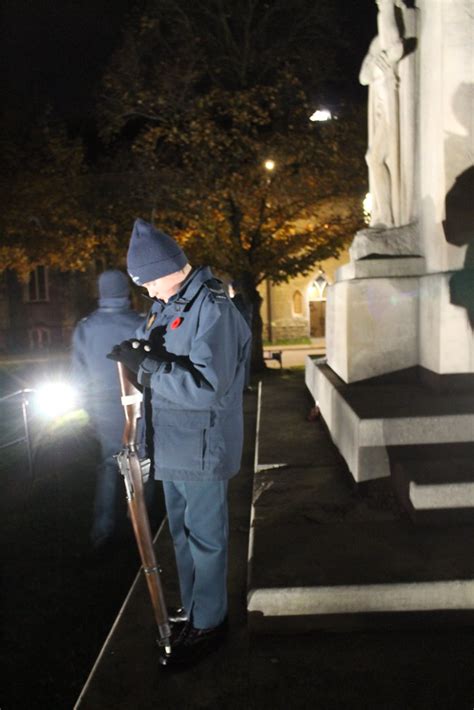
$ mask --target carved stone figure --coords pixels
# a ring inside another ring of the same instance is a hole
[[[368,124],[368,150],[366,156],[369,172],[369,187],[372,197],[371,226],[388,228],[408,224],[413,220],[414,124],[414,83],[415,11],[407,7],[403,0],[376,0],[378,7],[378,33],[372,42],[361,68],[359,79],[362,84],[369,86]]]

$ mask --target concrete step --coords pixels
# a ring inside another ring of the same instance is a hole
[[[439,524],[474,522],[474,442],[453,444],[441,444],[425,446],[397,447],[390,451],[393,485],[402,504],[414,522]]]
[[[349,384],[343,382],[322,359],[307,357],[305,374],[306,384],[314,399],[318,404],[334,441],[345,460],[355,481],[359,482],[390,476],[391,466],[389,451],[391,447],[398,447],[443,444],[459,444],[474,441],[474,398],[471,392],[443,393],[432,390],[415,380],[403,379],[403,373],[393,373],[393,376]]]
[[[346,465],[333,443],[322,420],[310,423],[305,417],[307,402],[303,388],[283,377],[278,390],[263,390],[258,460],[270,464],[285,461],[289,464],[283,469],[258,470],[254,475],[252,519],[249,553],[248,611],[250,628],[256,631],[347,627],[396,615],[421,616],[434,613],[438,617],[462,613],[474,623],[474,558],[469,541],[474,535],[474,526],[469,524],[440,527],[416,527],[401,507],[388,479],[370,481],[358,486],[353,481]]]

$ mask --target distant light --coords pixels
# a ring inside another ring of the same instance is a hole
[[[36,389],[35,404],[39,413],[48,418],[54,418],[62,415],[74,409],[76,405],[76,397],[74,389],[66,383],[60,382],[49,382]]]
[[[269,171],[273,171],[275,167],[275,163],[273,160],[269,159],[265,161],[264,165],[265,169]]]
[[[326,109],[318,109],[320,110],[316,110],[310,117],[309,120],[314,122],[319,121],[327,121],[332,119],[332,114],[330,110]]]
[[[366,224],[370,224],[371,217],[372,213],[373,202],[371,193],[367,193],[364,198],[362,203],[363,207],[364,220]]]

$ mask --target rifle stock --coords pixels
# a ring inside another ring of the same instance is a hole
[[[160,571],[156,559],[148,516],[146,508],[143,490],[142,470],[136,444],[137,430],[137,423],[140,416],[140,405],[143,397],[132,380],[133,375],[122,363],[118,363],[118,368],[123,406],[125,415],[125,423],[123,437],[123,447],[117,457],[119,468],[124,480],[128,507],[137,544],[159,633],[159,644],[164,646],[167,653],[171,651],[170,642],[171,633],[166,605],[160,577]]]

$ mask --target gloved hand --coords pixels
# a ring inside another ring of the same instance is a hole
[[[146,357],[154,357],[151,353],[151,347],[147,340],[142,340],[132,339],[123,341],[119,344],[114,346],[111,352],[107,354],[106,358],[122,363],[130,370],[135,373],[137,373],[141,364]]]

